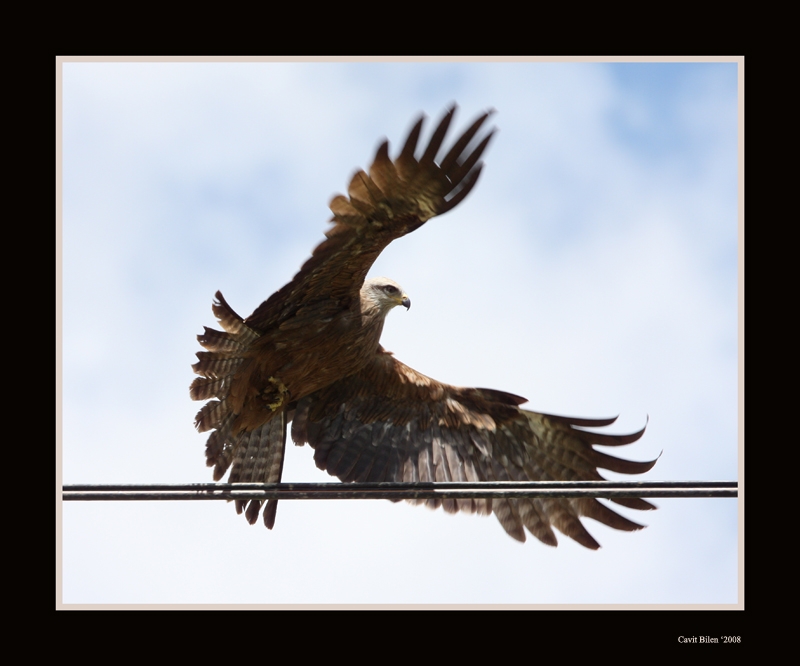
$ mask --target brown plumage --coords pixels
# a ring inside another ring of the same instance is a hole
[[[415,155],[423,120],[417,120],[396,160],[390,160],[387,140],[381,144],[368,174],[359,170],[350,181],[348,197],[336,196],[330,203],[333,227],[293,279],[242,320],[218,292],[212,309],[225,332],[207,328],[197,339],[207,351],[199,352],[190,393],[194,400],[209,400],[195,418],[198,431],[213,430],[206,445],[207,462],[218,481],[231,468],[229,482],[280,482],[287,425],[292,420],[291,436],[296,444],[308,443],[314,448],[316,465],[345,482],[370,481],[601,480],[597,467],[632,475],[648,471],[656,461],[640,463],[619,459],[595,450],[592,445],[616,446],[637,441],[644,431],[624,436],[597,434],[580,428],[608,426],[614,419],[582,419],[544,415],[518,408],[526,399],[502,391],[452,387],[427,377],[401,363],[379,345],[386,314],[397,305],[411,306],[400,285],[387,278],[365,279],[370,266],[388,244],[459,204],[476,183],[483,164],[479,160],[494,131],[475,139],[490,113],[479,116],[437,163],[437,157],[456,108],[447,111],[419,159]],[[578,519],[585,515],[621,531],[641,528],[593,499],[469,500],[420,500],[432,508],[494,515],[513,538],[525,541],[525,528],[546,544],[557,545],[552,526],[590,549],[600,547]],[[252,524],[259,517],[261,501],[236,502]],[[264,523],[272,529],[278,503],[272,500],[264,511]],[[652,509],[652,505],[639,498],[617,501],[634,509]]]

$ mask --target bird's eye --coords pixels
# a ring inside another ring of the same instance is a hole
[[[384,287],[384,291],[389,294],[393,294],[397,292],[397,288],[391,285],[385,285]]]

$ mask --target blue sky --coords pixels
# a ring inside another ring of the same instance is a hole
[[[205,438],[191,427],[198,405],[187,396],[198,333],[215,322],[209,306],[217,288],[243,316],[289,280],[324,234],[332,195],[344,191],[354,169],[367,167],[384,136],[396,151],[420,111],[435,122],[451,102],[459,103],[453,134],[489,107],[499,131],[488,150],[480,183],[460,207],[389,246],[370,274],[391,276],[406,288],[415,307],[389,315],[382,343],[408,365],[449,384],[499,388],[528,397],[531,410],[588,417],[621,414],[613,432],[636,431],[650,418],[644,439],[620,452],[637,461],[662,456],[646,480],[739,480],[737,461],[737,64],[427,63],[64,63],[63,70],[62,466],[64,483],[178,483],[211,481],[204,459]],[[282,502],[274,531],[250,526],[226,503],[67,503],[62,508],[63,601],[79,603],[735,603],[739,594],[737,500],[657,500],[658,512],[625,514],[649,526],[639,533],[622,533],[585,521],[603,548],[593,553],[562,537],[556,550],[531,539],[523,546],[506,536],[496,520],[383,502]],[[314,466],[312,449],[289,445],[284,475],[286,481],[333,480]]]

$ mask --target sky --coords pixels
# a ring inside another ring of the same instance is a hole
[[[199,332],[216,324],[210,305],[217,289],[243,317],[289,280],[321,239],[330,219],[329,200],[345,189],[355,169],[368,167],[381,140],[388,137],[394,156],[420,112],[428,117],[423,137],[453,102],[459,105],[450,138],[490,107],[498,132],[487,151],[479,183],[460,206],[387,247],[369,274],[398,280],[414,304],[389,314],[381,344],[418,371],[450,384],[496,388],[527,397],[530,410],[583,417],[620,416],[611,433],[648,429],[641,441],[613,452],[629,459],[659,461],[641,480],[738,480],[738,338],[737,63],[66,63],[62,64],[61,242],[60,465],[63,483],[201,483],[213,480],[193,418],[200,406],[188,397]],[[60,595],[65,604],[734,604],[742,600],[737,499],[658,499],[656,512],[618,511],[648,528],[629,534],[583,520],[603,548],[591,552],[559,533],[559,547],[510,539],[494,517],[456,515],[388,501],[281,501],[274,531],[250,525],[226,502],[69,502],[59,506]],[[313,449],[288,444],[283,481],[335,481],[313,464]]]

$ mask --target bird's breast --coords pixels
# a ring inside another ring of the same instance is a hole
[[[309,317],[307,312],[300,311],[298,316],[284,322],[275,329],[266,333],[254,342],[248,354],[249,361],[236,393],[242,395],[241,410],[252,409],[264,412],[263,416],[271,416],[264,408],[276,404],[276,387],[286,387],[283,403],[298,400],[360,370],[371,360],[378,351],[383,325],[383,317],[367,316],[360,312],[343,311],[331,316],[329,311],[324,318]]]

